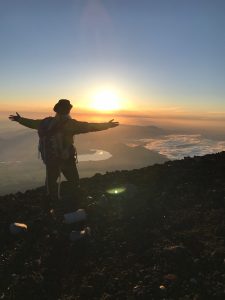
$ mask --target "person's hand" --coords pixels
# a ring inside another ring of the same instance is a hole
[[[115,122],[114,119],[111,120],[107,123],[110,125],[110,129],[111,128],[115,127],[119,125],[119,122]]]
[[[10,115],[9,118],[11,121],[15,121],[18,122],[20,120],[21,116],[16,112],[16,115]]]

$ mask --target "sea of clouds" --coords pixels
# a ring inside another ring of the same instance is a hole
[[[180,135],[175,134],[171,135],[167,135],[162,138],[150,139],[141,140],[144,142],[147,149],[156,151],[161,154],[166,156],[172,160],[177,159],[181,159],[188,156],[190,157],[197,156],[201,156],[207,154],[220,152],[225,150],[225,141],[218,141],[205,138],[198,134],[186,135]]]

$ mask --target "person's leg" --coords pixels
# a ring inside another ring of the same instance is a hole
[[[58,187],[57,180],[60,174],[60,169],[58,165],[56,164],[48,164],[50,165],[46,165],[46,184],[47,194],[50,199],[50,202],[55,202],[58,198]]]
[[[68,160],[63,163],[61,170],[63,174],[69,183],[76,189],[79,187],[79,176],[75,160],[74,158]]]
[[[74,158],[69,160],[65,161],[61,169],[63,174],[67,180],[66,191],[64,188],[64,193],[66,201],[64,203],[66,210],[70,211],[78,208],[81,200],[81,194],[79,186],[79,176],[75,160]]]

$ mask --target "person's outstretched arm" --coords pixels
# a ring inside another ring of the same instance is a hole
[[[71,124],[71,131],[75,134],[79,134],[91,132],[100,131],[115,127],[119,125],[119,122],[115,122],[114,119],[113,119],[108,122],[102,123],[93,123],[83,122],[75,120],[71,120],[73,121]]]
[[[25,118],[21,117],[16,111],[16,115],[10,115],[9,118],[11,121],[15,121],[26,127],[33,129],[38,129],[39,123],[40,125],[41,120],[37,119],[37,120]]]

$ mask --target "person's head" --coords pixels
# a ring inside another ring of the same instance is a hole
[[[71,109],[72,109],[73,106],[71,104],[69,100],[65,99],[60,99],[56,105],[54,106],[53,110],[58,114],[65,115],[69,114]]]

